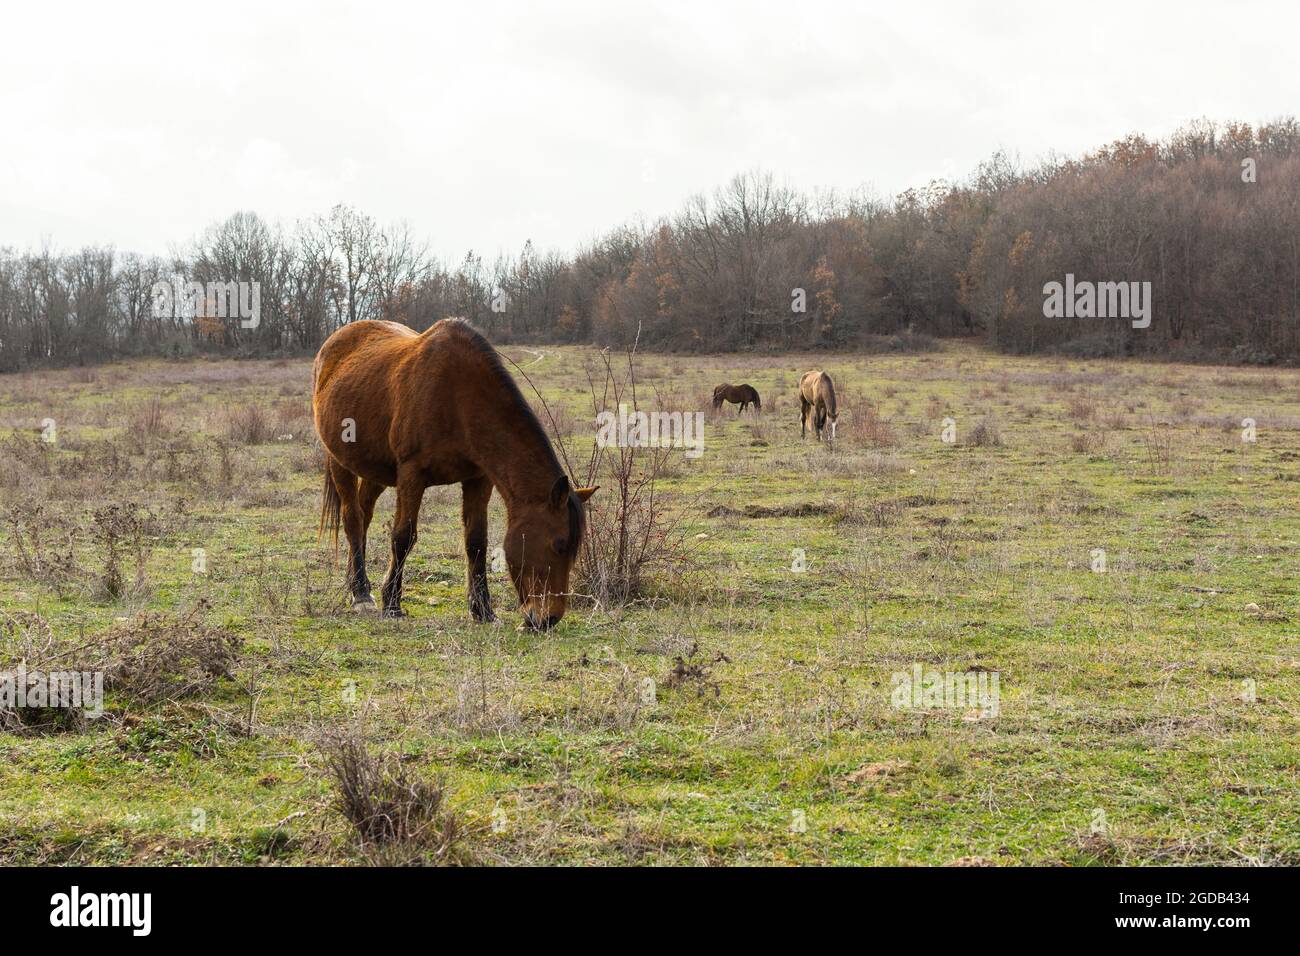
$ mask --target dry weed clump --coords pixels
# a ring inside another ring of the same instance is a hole
[[[201,617],[210,608],[206,601],[199,601],[187,615],[172,615],[159,612],[145,612],[111,630],[103,641],[105,685],[138,705],[152,705],[196,696],[211,690],[221,678],[232,679],[243,648],[243,638],[225,629],[207,624]]]
[[[77,673],[101,676],[103,692],[116,694],[135,706],[150,707],[195,696],[210,690],[220,678],[232,678],[242,647],[242,639],[226,630],[203,623],[202,616],[209,606],[200,600],[187,615],[172,615],[155,612],[142,614],[103,633],[88,637],[59,635],[44,617],[28,612],[0,613],[0,674],[12,676],[24,669],[27,674]],[[29,708],[0,710],[0,726],[9,729],[81,731],[86,727],[85,708]]]
[[[995,419],[987,417],[979,420],[971,432],[967,444],[973,447],[1001,447],[1003,443],[1001,431]]]
[[[670,476],[675,466],[670,456],[684,454],[682,449],[625,445],[605,447],[593,442],[584,484],[603,486],[588,507],[587,530],[576,571],[578,588],[604,607],[623,605],[654,591],[653,578],[657,575],[679,575],[690,569],[690,551],[679,515],[670,515],[666,509],[660,481]],[[596,414],[626,405],[633,413],[640,409],[634,351],[626,353],[626,372],[617,372],[608,352],[602,353],[600,368],[587,367],[591,403]]]
[[[104,562],[99,584],[102,594],[116,601],[128,593],[124,571],[125,559],[131,560],[134,572],[132,590],[135,594],[143,591],[145,584],[146,564],[159,530],[157,521],[153,515],[133,503],[117,503],[98,509],[92,513],[91,535],[102,550]]]
[[[0,680],[15,686],[19,680],[32,676],[77,669],[61,661],[63,645],[56,637],[50,623],[38,614],[23,611],[7,612],[0,611]],[[84,708],[71,707],[19,706],[17,700],[0,699],[0,731],[16,734],[81,732],[89,721]]]
[[[77,562],[74,548],[76,525],[68,518],[51,510],[39,500],[27,498],[13,504],[5,511],[3,519],[12,550],[15,569],[22,577],[46,586],[63,598],[72,592],[83,578],[83,572]]]
[[[361,735],[351,731],[339,731],[324,736],[319,745],[334,792],[334,808],[350,823],[364,855],[372,862],[385,865],[418,864],[452,864],[473,862],[464,841],[469,830],[446,804],[445,781],[440,778],[431,782],[413,777],[396,754],[372,755]]]
[[[229,410],[226,416],[226,435],[228,439],[242,445],[258,445],[269,441],[272,436],[272,425],[270,417],[262,406],[254,403],[248,403]]]

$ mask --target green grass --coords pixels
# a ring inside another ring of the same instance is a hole
[[[314,735],[353,725],[423,778],[445,775],[453,808],[470,824],[469,845],[484,863],[947,864],[968,857],[999,864],[1300,863],[1296,553],[1300,535],[1300,382],[1297,372],[1000,357],[954,346],[937,355],[642,357],[641,378],[675,407],[704,410],[718,381],[751,382],[764,397],[763,418],[709,415],[702,458],[674,455],[665,487],[692,556],[686,574],[658,574],[647,600],[622,608],[575,607],[551,634],[521,632],[503,573],[492,575],[498,625],[470,624],[463,587],[458,489],[429,489],[407,580],[407,621],[385,622],[340,608],[341,572],[316,540],[320,471],[308,414],[310,362],[143,363],[0,378],[0,425],[19,436],[0,448],[0,508],[66,524],[77,569],[60,583],[25,574],[9,521],[0,534],[0,612],[36,612],[61,635],[99,633],[142,610],[184,610],[206,598],[206,619],[245,638],[240,673],[197,698],[145,709],[110,695],[108,716],[81,733],[0,736],[0,860],[21,863],[340,863],[366,860],[333,803]],[[89,511],[111,502],[139,502],[158,518],[141,588],[114,602],[99,593],[105,555],[90,533]],[[978,720],[965,708],[895,709],[891,676],[916,664],[938,671],[994,670],[1001,680],[999,716]],[[527,374],[574,423],[570,456],[584,461],[594,427],[583,367],[592,351],[548,348]],[[797,375],[825,367],[839,385],[842,409],[837,447],[799,440]],[[250,446],[228,436],[229,413],[252,403],[267,410],[271,440]],[[382,575],[393,496],[382,498],[370,537],[371,577]],[[704,680],[670,681],[676,656],[708,669]],[[165,428],[142,435],[141,409],[160,399]],[[38,448],[30,433],[47,417],[58,422],[58,443]],[[995,422],[1002,444],[970,443],[980,420]],[[787,516],[744,517],[746,506],[788,510]],[[505,515],[494,498],[491,535],[499,542]],[[1257,442],[1241,442],[1241,419],[1256,419]],[[956,419],[957,443],[940,441],[943,418]],[[790,571],[794,548],[806,552],[808,573]],[[205,549],[207,573],[192,573],[193,548]],[[1092,571],[1093,549],[1105,550],[1106,573]]]

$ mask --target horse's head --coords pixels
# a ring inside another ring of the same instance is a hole
[[[516,506],[510,514],[504,544],[505,557],[527,622],[534,629],[545,630],[558,622],[565,613],[570,573],[579,552],[585,528],[584,504],[597,489],[593,488],[572,489],[566,476],[560,475],[545,502]]]

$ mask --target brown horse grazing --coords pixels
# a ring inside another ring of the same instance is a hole
[[[747,406],[752,403],[756,413],[761,411],[761,401],[758,393],[753,387],[747,384],[738,385],[722,384],[715,388],[713,394],[713,410],[718,412],[724,401],[739,405],[738,415],[744,412]]]
[[[396,323],[362,320],[340,328],[323,344],[315,360],[313,406],[316,428],[327,454],[320,531],[331,533],[336,546],[341,523],[349,543],[348,580],[355,607],[374,607],[365,565],[366,537],[376,501],[386,487],[397,487],[389,566],[382,585],[383,617],[400,617],[404,563],[415,542],[422,495],[427,486],[461,483],[469,607],[475,621],[493,620],[487,582],[488,502],[495,487],[508,508],[503,552],[528,625],[548,629],[564,615],[569,576],[585,531],[584,503],[596,489],[572,488],[540,423],[488,341],[464,321],[447,318],[421,334]]]
[[[801,438],[806,435],[806,426],[810,409],[815,413],[814,421],[817,440],[821,440],[823,430],[828,420],[830,424],[829,440],[833,442],[835,437],[837,414],[837,405],[833,382],[828,374],[819,370],[812,370],[803,374],[800,380],[801,416]]]

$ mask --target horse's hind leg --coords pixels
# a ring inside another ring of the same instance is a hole
[[[329,476],[339,497],[340,507],[340,519],[348,544],[348,565],[347,584],[355,605],[373,604],[365,568],[365,522],[358,486],[358,477],[331,458],[328,463]]]
[[[485,477],[462,482],[463,499],[462,513],[467,570],[468,601],[473,620],[480,622],[491,622],[494,618],[491,607],[487,573],[487,549],[488,537],[487,508],[493,489],[491,482]]]
[[[404,565],[407,557],[416,542],[419,511],[425,486],[417,468],[399,469],[397,487],[397,502],[392,531],[390,562],[381,589],[383,604],[382,617],[400,617],[406,615],[401,609]]]
[[[376,502],[385,489],[384,485],[362,478],[358,494],[358,507],[361,514],[361,530],[359,538],[359,547],[354,547],[355,558],[350,554],[350,566],[355,559],[357,584],[354,589],[355,604],[370,605],[374,604],[366,568],[366,558],[368,530],[372,521]]]
[[[808,414],[810,404],[801,394],[801,439],[806,438],[806,430]]]

